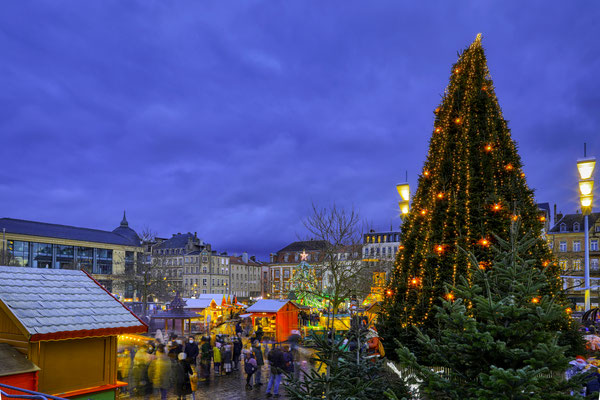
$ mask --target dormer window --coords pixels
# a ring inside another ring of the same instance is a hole
[[[573,224],[573,232],[579,232],[580,230],[580,224],[577,222]]]
[[[560,232],[567,232],[567,227],[565,223],[561,223],[560,226]]]

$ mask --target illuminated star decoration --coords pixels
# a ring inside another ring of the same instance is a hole
[[[300,255],[301,262],[302,261],[306,261],[308,257],[308,255],[305,251],[304,249],[303,251]]]

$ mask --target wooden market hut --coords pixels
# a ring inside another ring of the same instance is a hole
[[[266,319],[267,323],[260,322],[265,334],[272,334],[277,342],[287,340],[290,335],[292,330],[298,330],[298,317],[299,307],[289,300],[284,300],[262,299],[246,309],[246,313],[250,314],[254,328],[257,329],[260,320]]]
[[[89,275],[83,271],[0,266],[0,343],[8,343],[40,368],[38,386],[38,391],[72,399],[113,400],[115,396],[115,389],[126,384],[117,380],[117,336],[121,334],[146,332],[148,327]]]
[[[7,385],[33,391],[38,391],[38,375],[40,368],[11,346],[5,343],[0,343],[0,384]],[[4,390],[10,394],[17,394],[20,393],[9,389]]]

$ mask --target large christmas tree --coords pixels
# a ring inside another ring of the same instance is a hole
[[[466,256],[465,250],[473,253],[480,262],[479,268],[489,268],[496,235],[507,238],[512,221],[518,220],[521,233],[532,232],[537,239],[528,251],[527,258],[537,260],[532,267],[543,269],[551,281],[549,287],[552,295],[560,290],[560,280],[556,264],[552,262],[550,250],[540,236],[543,219],[534,201],[533,192],[527,185],[520,158],[506,121],[503,117],[489,73],[480,35],[461,55],[452,67],[450,81],[441,103],[434,111],[435,119],[427,157],[412,204],[412,208],[403,225],[400,248],[382,310],[380,325],[387,346],[393,345],[393,338],[399,338],[408,345],[414,335],[411,325],[427,330],[434,327],[433,306],[441,303],[441,298],[453,299],[454,294],[446,288],[459,282],[460,276],[470,280],[473,273]]]

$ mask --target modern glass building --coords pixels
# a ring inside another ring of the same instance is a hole
[[[134,270],[136,257],[143,252],[139,237],[135,231],[129,227],[124,214],[120,225],[112,231],[108,231],[32,221],[9,218],[0,218],[1,245],[0,250],[0,265],[8,265],[38,268],[73,269],[83,269],[104,285],[107,290],[115,294],[128,298],[134,297],[132,285],[128,285],[123,277]]]

